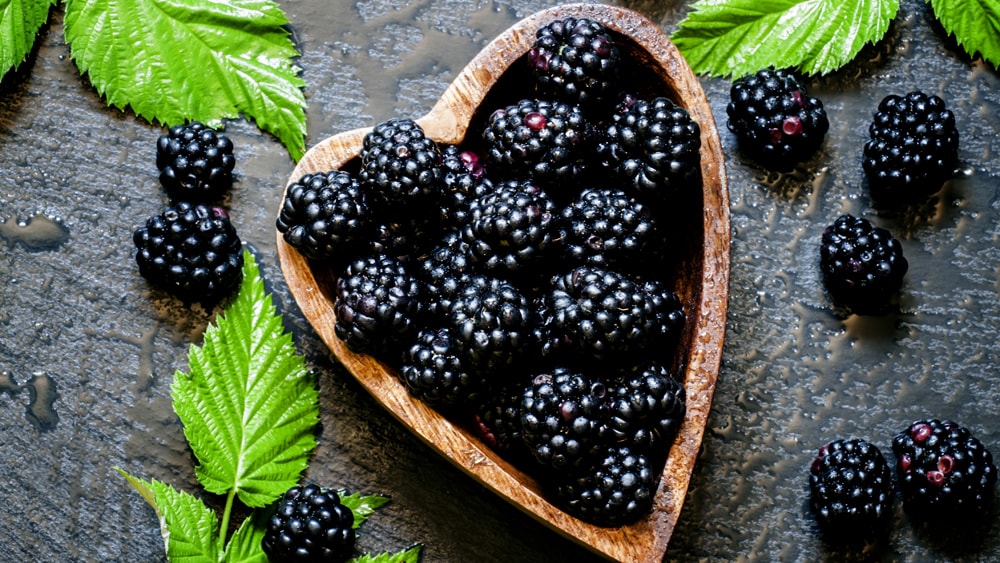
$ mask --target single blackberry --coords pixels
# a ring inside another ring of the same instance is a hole
[[[312,562],[334,562],[347,561],[352,556],[356,538],[354,527],[354,513],[342,503],[338,493],[315,485],[299,485],[288,490],[279,501],[275,513],[268,519],[262,543],[263,550],[271,563]]]
[[[874,198],[886,202],[898,201],[903,202],[937,192],[953,174],[958,162],[959,137],[954,116],[941,98],[914,90],[905,96],[889,95],[881,101],[869,127],[869,139],[864,146],[863,167]]]
[[[416,333],[421,316],[424,287],[399,260],[385,255],[372,255],[352,260],[337,281],[334,308],[336,319],[334,329],[337,336],[352,352],[369,354],[384,359],[398,357],[401,347],[410,343]]]
[[[614,385],[609,385],[608,402],[609,417],[601,430],[602,438],[610,443],[632,446],[633,451],[644,452],[651,456],[665,456],[669,445],[674,439],[684,419],[686,408],[686,394],[683,385],[672,377],[668,368],[656,363],[645,363],[631,368],[621,377],[616,379]]]
[[[581,467],[571,472],[556,486],[555,496],[568,512],[583,520],[599,526],[619,526],[634,523],[652,510],[653,501],[659,481],[659,475],[645,455],[635,452],[627,446],[611,446],[605,448],[602,455],[597,456],[594,464]]]
[[[450,329],[446,328],[422,329],[417,335],[416,342],[406,350],[399,373],[411,394],[433,406],[454,406],[464,404],[484,389],[484,380],[465,369],[454,338]]]
[[[829,121],[822,103],[819,99],[807,95],[806,90],[795,75],[788,71],[769,68],[733,81],[730,92],[730,101],[727,106],[728,129],[735,134],[742,149],[766,165],[787,168],[803,160],[818,149],[829,127]]]
[[[470,207],[469,220],[462,232],[474,262],[480,270],[502,276],[513,275],[531,271],[555,249],[562,234],[559,210],[548,194],[532,181],[511,180],[497,184],[494,191],[479,198]]]
[[[476,153],[449,144],[442,147],[443,169],[443,188],[440,217],[443,224],[456,226],[463,225],[469,220],[469,205],[479,198],[493,191],[493,182],[486,174],[485,168]]]
[[[555,99],[587,109],[601,108],[616,93],[620,61],[619,49],[611,35],[603,25],[593,20],[571,16],[550,22],[537,30],[535,40],[529,54],[529,59],[540,97]]]
[[[873,226],[868,220],[844,214],[824,230],[820,251],[821,267],[827,289],[834,302],[858,314],[877,314],[886,310],[894,294],[899,291],[908,268],[908,263],[902,252],[901,244],[885,229]]]
[[[607,360],[627,359],[634,361],[643,356],[669,353],[678,336],[679,328],[683,322],[683,311],[675,295],[671,300],[659,284],[637,283],[617,272],[589,266],[582,266],[554,278],[553,287],[547,298],[545,323],[553,339],[560,340],[584,356],[580,359]]]
[[[650,196],[649,201],[662,202],[668,201],[696,185],[695,180],[700,172],[700,128],[687,111],[663,96],[648,100],[636,99],[613,116],[597,149],[598,154],[606,167],[640,195]]]
[[[477,436],[491,448],[510,460],[529,455],[522,439],[521,424],[521,417],[523,413],[522,401],[524,392],[531,384],[530,380],[526,382],[516,378],[510,381],[503,381],[491,386],[488,392],[482,394],[474,414],[474,430]]]
[[[275,226],[288,244],[295,248],[304,256],[314,259],[325,259],[340,255],[352,255],[362,248],[371,233],[373,214],[358,181],[350,173],[341,171],[329,171],[324,173],[306,174],[288,186]]]
[[[589,157],[596,139],[596,130],[579,108],[565,103],[546,100],[523,99],[517,103],[495,111],[490,116],[482,135],[488,150],[487,163],[511,177],[529,178],[546,186],[562,186],[582,176],[587,167]]]
[[[437,201],[440,197],[440,189],[443,173],[441,152],[436,142],[426,136],[421,126],[412,119],[404,118],[393,118],[377,124],[364,137],[360,153],[362,169],[359,174],[360,183],[367,188],[374,204],[380,207],[401,209],[414,203],[424,204]]]
[[[136,259],[141,275],[152,283],[183,299],[210,303],[228,295],[237,287],[242,277],[243,255],[242,243],[225,210],[213,205],[178,202],[156,215],[149,217],[144,226],[133,232],[133,241],[137,249]]]
[[[583,190],[571,204],[563,208],[562,216],[565,233],[563,243],[571,263],[581,263],[604,268],[613,267],[632,269],[637,262],[649,257],[658,243],[657,222],[650,210],[634,197],[623,191],[613,188],[588,188]]]
[[[585,461],[599,442],[599,431],[607,415],[605,402],[606,388],[602,381],[561,366],[556,366],[549,372],[536,375],[531,385],[524,390],[521,406],[521,431],[522,439],[537,461],[545,467],[561,470],[578,466]]]
[[[984,511],[992,508],[997,472],[991,453],[969,430],[950,420],[925,419],[916,421],[893,437],[892,449],[898,461],[897,467],[904,506],[913,513],[942,520],[950,518],[971,519],[981,518]]]
[[[443,319],[448,315],[451,302],[462,284],[473,271],[469,248],[460,233],[452,231],[445,234],[437,244],[426,254],[419,258],[414,274],[427,284],[429,300],[427,306],[429,313]]]
[[[466,367],[491,376],[503,372],[518,362],[527,361],[535,355],[534,330],[538,322],[527,298],[511,283],[500,279],[476,274],[464,279],[450,302],[447,325],[452,328]]]
[[[428,206],[413,205],[406,209],[395,209],[383,210],[373,222],[368,249],[370,253],[387,255],[408,262],[426,252],[430,243],[442,235],[442,224],[438,219],[434,210]]]
[[[884,531],[890,515],[893,498],[893,481],[890,467],[878,448],[862,439],[837,439],[820,448],[810,467],[809,483],[811,492],[810,506],[824,534],[840,539],[867,539]]]
[[[160,182],[172,199],[190,201],[210,201],[218,198],[231,187],[233,180],[232,174],[235,164],[232,141],[225,135],[198,122],[192,122],[171,127],[168,133],[158,138],[156,159]]]

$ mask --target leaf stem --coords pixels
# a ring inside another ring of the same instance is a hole
[[[233,505],[236,493],[236,489],[234,486],[228,493],[225,507],[223,513],[219,531],[220,553],[225,553],[226,542],[226,538]]]

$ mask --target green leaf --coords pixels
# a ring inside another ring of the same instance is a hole
[[[930,0],[935,16],[949,34],[954,35],[957,41],[970,56],[975,56],[977,52],[996,69],[1000,69],[1000,0]]]
[[[57,0],[0,0],[0,79],[12,68],[17,68],[24,61],[34,44],[37,33],[48,17],[50,6],[55,4]]]
[[[171,563],[219,563],[220,553],[216,536],[219,526],[217,515],[199,499],[189,494],[177,490],[161,482],[153,480],[147,482],[132,476],[120,469],[118,470],[126,479],[151,505],[159,517],[162,533],[165,539],[167,556]]]
[[[262,541],[266,530],[265,525],[256,517],[252,516],[247,518],[229,541],[224,554],[223,563],[268,563],[268,559],[262,548]]]
[[[340,492],[339,496],[343,505],[351,510],[355,518],[353,527],[356,529],[376,510],[389,502],[389,498],[377,495],[369,495],[363,496],[357,493],[346,495]]]
[[[112,107],[129,108],[148,121],[176,125],[191,119],[208,123],[242,115],[255,120],[259,127],[278,138],[296,161],[304,154],[306,129],[304,84],[292,59],[298,56],[287,29],[288,19],[275,2],[268,0],[67,0],[65,10],[65,36],[76,64]]]
[[[899,8],[899,0],[700,0],[691,5],[692,11],[671,37],[696,73],[738,78],[768,67],[793,68],[806,75],[824,74],[839,68],[853,59],[866,44],[876,42],[883,37]]]
[[[192,345],[189,351],[190,375],[177,371],[172,387],[174,408],[183,423],[185,435],[198,461],[196,476],[207,491],[222,495],[234,490],[241,501],[251,507],[267,506],[296,484],[316,443],[313,430],[319,419],[318,392],[313,374],[307,370],[303,359],[296,355],[291,335],[285,332],[270,295],[266,293],[253,255],[244,250],[243,278],[237,297],[205,332],[203,347]]]
[[[384,553],[376,555],[366,554],[352,559],[350,563],[419,563],[421,552],[423,546],[419,544],[400,552],[394,554]]]

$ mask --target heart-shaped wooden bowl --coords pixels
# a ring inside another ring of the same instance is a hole
[[[598,527],[574,518],[548,502],[536,480],[508,463],[470,432],[412,396],[395,374],[374,358],[350,352],[334,334],[334,274],[322,265],[308,261],[278,235],[278,259],[289,289],[306,318],[333,353],[388,411],[431,447],[475,479],[552,529],[608,558],[624,562],[661,562],[682,507],[710,410],[720,364],[726,320],[729,279],[730,227],[728,189],[722,149],[714,119],[701,85],[682,56],[657,25],[632,10],[604,5],[575,4],[550,8],[523,19],[487,45],[458,76],[427,115],[417,120],[429,137],[443,143],[461,144],[482,108],[487,114],[523,83],[517,63],[531,48],[536,30],[552,20],[569,16],[590,18],[601,23],[614,34],[624,57],[636,61],[624,81],[633,81],[636,87],[669,97],[686,109],[700,126],[702,193],[691,213],[679,220],[687,231],[681,239],[677,262],[668,266],[676,275],[672,282],[683,303],[687,319],[678,365],[687,393],[687,414],[665,464],[652,511],[643,521],[615,528]],[[288,183],[293,182],[305,174],[340,169],[359,156],[363,138],[370,128],[348,131],[328,138],[312,147],[297,165]]]

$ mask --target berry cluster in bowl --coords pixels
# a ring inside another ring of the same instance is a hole
[[[534,476],[555,505],[592,524],[614,526],[635,522],[650,512],[666,457],[685,414],[686,392],[678,377],[685,359],[679,351],[685,324],[685,294],[677,285],[685,266],[682,249],[702,246],[701,128],[674,100],[662,80],[622,53],[616,34],[588,18],[564,17],[539,27],[533,48],[504,74],[479,106],[460,145],[442,144],[428,137],[418,121],[400,117],[377,123],[364,138],[359,156],[337,169],[307,174],[289,183],[276,223],[279,233],[317,270],[331,273],[336,335],[352,352],[371,355],[390,367],[413,396],[457,422],[527,474]]]

